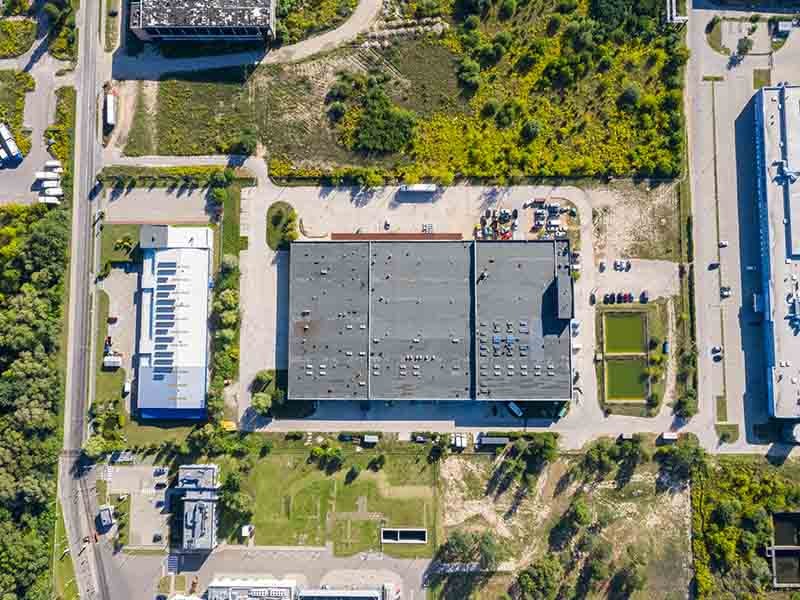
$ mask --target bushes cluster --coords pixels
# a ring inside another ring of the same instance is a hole
[[[763,555],[764,548],[771,543],[772,526],[771,515],[778,511],[797,510],[800,505],[800,485],[779,470],[754,460],[721,458],[717,466],[696,471],[692,481],[692,524],[695,577],[698,598],[702,600],[728,595],[739,598],[760,597],[771,589],[771,570]]]

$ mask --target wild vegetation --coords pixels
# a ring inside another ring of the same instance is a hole
[[[276,11],[277,22],[276,29],[276,42],[281,45],[292,44],[316,34],[337,27],[351,15],[357,4],[357,0],[279,0]]]
[[[506,462],[515,460],[525,445],[541,446],[523,435],[493,457],[477,455],[450,456],[442,463],[440,477],[447,503],[443,508],[447,540],[436,557],[444,562],[476,562],[485,566],[478,572],[458,572],[448,576],[446,568],[430,577],[434,599],[448,600],[512,598],[530,600],[605,598],[667,599],[685,596],[689,587],[689,495],[685,485],[689,473],[677,465],[685,466],[687,451],[674,458],[671,451],[656,454],[657,462],[653,461],[652,439],[639,436],[626,440],[601,439],[590,445],[582,455],[570,456],[546,453],[550,457],[518,478],[508,480]]]
[[[30,135],[24,131],[23,124],[26,93],[35,90],[35,81],[29,73],[20,71],[5,70],[0,72],[0,120],[8,125],[21,152],[25,155],[30,151],[31,145]]]
[[[0,19],[0,58],[10,58],[22,55],[29,49],[35,40],[36,28],[36,21],[31,19]]]
[[[51,598],[50,560],[56,515],[55,490],[57,463],[61,442],[60,414],[63,390],[63,357],[60,353],[70,226],[70,214],[66,203],[52,209],[40,204],[26,206],[8,205],[0,208],[0,391],[0,426],[4,434],[0,440],[0,592],[4,597],[37,600]],[[60,89],[56,125],[71,123],[74,116],[74,89]],[[72,177],[72,131],[65,131],[64,143],[53,148],[65,166],[65,179]]]
[[[48,36],[50,54],[59,59],[73,61],[77,60],[77,35],[76,22],[77,0],[49,0],[44,6],[44,11],[50,20],[51,26]]]
[[[776,512],[800,509],[800,488],[797,463],[787,463],[780,467],[770,465],[760,458],[736,458],[720,457],[714,462],[701,462],[693,469],[692,488],[694,566],[696,574],[697,595],[699,599],[773,598],[771,569],[764,553],[765,547],[770,544],[773,529],[771,515]],[[774,597],[782,597],[780,593],[775,593]]]
[[[390,47],[377,50],[346,48],[291,68],[274,65],[170,75],[159,83],[153,128],[157,152],[165,154],[201,154],[234,151],[247,128],[254,128],[269,152],[271,173],[278,178],[305,177],[356,178],[368,184],[391,178],[414,181],[427,176],[449,184],[457,175],[500,180],[519,177],[625,175],[672,177],[679,172],[683,150],[682,69],[688,55],[679,33],[661,24],[661,2],[531,0],[525,3],[460,0],[451,6],[444,2],[434,7],[452,26],[439,37],[428,33],[416,39],[395,38]],[[139,110],[133,128],[146,116]]]

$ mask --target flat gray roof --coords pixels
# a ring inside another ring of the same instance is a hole
[[[216,531],[218,519],[217,502],[219,497],[218,486],[218,466],[213,464],[182,465],[179,469],[177,488],[181,491],[183,499],[183,515],[182,524],[183,535],[182,546],[185,551],[211,551],[216,545]]]
[[[424,400],[570,400],[571,388],[569,320],[572,316],[572,280],[569,274],[569,244],[566,240],[519,242],[428,241],[356,242],[294,242],[290,255],[289,399]]]
[[[503,242],[486,242],[477,244],[477,313],[476,342],[478,355],[477,398],[487,400],[501,400],[530,399],[543,400],[568,398],[571,394],[570,341],[569,319],[572,315],[571,279],[569,273],[569,246],[566,240],[547,244],[523,244]],[[555,273],[556,267],[567,276],[561,281]],[[558,318],[561,313],[568,318]]]
[[[272,0],[138,0],[138,19],[133,22],[134,26],[145,27],[173,26],[198,27],[272,27]]]

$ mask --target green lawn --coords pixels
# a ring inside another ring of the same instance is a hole
[[[222,226],[222,254],[229,254],[238,256],[240,250],[246,247],[246,239],[243,243],[240,233],[241,191],[241,186],[234,184],[228,188],[228,196],[224,204],[224,208]]]
[[[643,377],[646,364],[645,359],[611,359],[606,361],[605,367],[606,371],[606,398],[610,401],[623,401],[627,400],[642,401],[647,397],[647,382]]]
[[[59,600],[79,600],[78,588],[76,583],[74,566],[71,554],[64,552],[69,546],[64,524],[64,520],[60,502],[56,501],[56,515],[53,564],[53,584],[54,592]]]
[[[731,54],[730,50],[722,44],[722,34],[723,20],[719,19],[712,27],[706,29],[706,35],[708,43],[716,52],[727,56]]]
[[[126,546],[129,541],[131,522],[131,497],[128,493],[123,501],[122,496],[116,495],[111,497],[111,503],[114,509],[114,515],[116,520],[117,532],[117,542],[119,546]]]
[[[645,318],[644,312],[624,313],[609,312],[604,315],[604,323],[605,349],[606,353],[623,354],[643,353],[646,351]]]
[[[753,88],[757,90],[763,87],[769,87],[771,84],[771,69],[753,69]]]
[[[105,39],[105,48],[106,52],[112,52],[116,47],[119,36],[119,22],[120,0],[106,0],[106,16]],[[111,12],[116,12],[116,16],[112,16]]]
[[[29,49],[35,40],[36,30],[36,21],[32,19],[0,19],[0,59],[10,58],[22,55]]]
[[[115,244],[127,235],[132,239],[134,251],[138,244],[139,240],[140,225],[134,224],[104,224],[101,237],[101,264],[107,262],[125,262],[133,260],[132,256],[133,251],[128,251],[123,248],[116,249]]]
[[[369,549],[380,550],[379,533],[381,526],[423,526],[428,528],[429,544],[401,548],[390,545],[384,546],[383,551],[408,556],[431,556],[434,548],[436,517],[436,497],[434,489],[434,467],[428,464],[423,453],[386,453],[387,461],[383,471],[375,473],[367,469],[367,464],[379,452],[368,450],[357,454],[347,445],[345,467],[330,475],[307,461],[308,454],[304,452],[275,451],[258,461],[243,483],[243,489],[253,496],[256,508],[252,521],[255,526],[255,542],[260,545],[322,545],[332,540],[336,554],[347,555]],[[361,467],[361,474],[349,484],[346,480],[347,471],[354,463]],[[366,509],[366,513],[359,512],[359,508]],[[236,532],[232,525],[228,531]]]
[[[289,217],[294,211],[291,205],[282,201],[274,202],[268,209],[267,216],[267,229],[266,234],[268,246],[273,250],[277,250],[285,247],[287,241],[284,231],[285,226]]]
[[[337,27],[341,24],[351,15],[357,4],[357,0],[279,0],[277,10],[277,15],[280,23],[277,29],[280,42],[284,44],[293,44],[301,40]]]

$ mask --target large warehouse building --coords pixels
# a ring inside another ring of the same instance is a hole
[[[133,33],[139,38],[145,41],[182,41],[223,40],[242,41],[268,39],[274,36],[275,28],[275,0],[132,0],[130,7],[130,26]]]
[[[569,242],[562,240],[521,242],[412,241],[296,242],[291,245],[290,264],[289,400],[516,400],[569,401],[572,393],[570,322],[574,314]]]
[[[761,292],[754,300],[755,309],[763,315],[769,415],[778,418],[800,418],[800,86],[781,86],[760,89],[756,99],[755,118],[755,134],[757,145],[757,160],[758,212],[761,250]]]
[[[142,254],[142,270],[140,282],[140,321],[138,346],[137,409],[140,417],[148,419],[201,419],[206,417],[209,292],[213,242],[213,233],[208,227],[178,227],[143,225],[140,231],[140,246]]]

